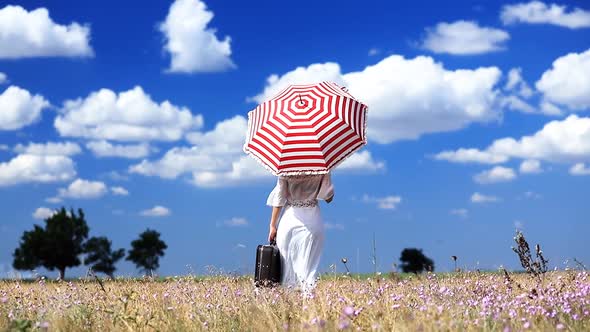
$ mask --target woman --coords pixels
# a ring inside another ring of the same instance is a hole
[[[267,200],[267,205],[272,206],[272,210],[268,240],[276,243],[281,255],[283,273],[281,283],[287,286],[300,287],[304,292],[315,286],[317,270],[323,248],[324,236],[324,229],[317,200],[324,200],[329,203],[333,199],[334,191],[329,173],[324,175],[311,175],[279,177],[276,185]],[[279,217],[284,206],[284,210],[279,223]]]

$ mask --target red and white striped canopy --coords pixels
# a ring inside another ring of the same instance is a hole
[[[271,99],[264,102],[248,113],[248,131],[243,150],[262,163],[275,175],[324,174],[366,144],[365,130],[367,106],[355,99],[343,88],[333,82],[322,82],[317,84],[303,85],[291,85]]]

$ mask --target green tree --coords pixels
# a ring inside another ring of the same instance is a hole
[[[51,271],[58,269],[60,279],[64,278],[66,268],[80,265],[79,255],[83,252],[84,247],[83,245],[88,236],[89,229],[87,225],[83,211],[79,208],[77,216],[73,209],[69,212],[63,207],[50,217],[45,220],[45,228],[38,225],[34,225],[34,229],[23,233],[19,246],[13,253],[13,267],[18,270],[31,270],[36,268],[42,266]]]
[[[434,271],[434,264],[433,260],[427,257],[423,254],[422,249],[410,248],[404,248],[401,253],[400,259],[402,271],[406,273],[419,273],[425,270],[430,271]]]
[[[159,257],[164,256],[164,250],[167,249],[167,245],[160,238],[160,233],[154,230],[147,229],[147,230],[140,234],[139,238],[131,242],[132,249],[128,252],[126,259],[133,262],[137,268],[145,272],[146,274],[151,273],[159,267]]]
[[[92,237],[84,244],[84,251],[86,254],[84,261],[84,265],[89,265],[93,271],[105,273],[107,275],[112,278],[116,268],[115,263],[125,256],[125,250],[121,248],[112,252],[111,248],[111,241],[104,237]]]

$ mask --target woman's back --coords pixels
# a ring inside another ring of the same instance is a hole
[[[299,176],[279,177],[276,185],[274,189],[268,197],[267,204],[271,206],[283,206],[287,204],[295,206],[308,205],[316,205],[318,199],[323,200],[329,200],[333,195],[333,187],[329,174],[324,175],[311,175]]]

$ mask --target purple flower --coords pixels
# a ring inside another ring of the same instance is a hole
[[[3,297],[1,298],[0,299],[0,303],[5,303],[9,300],[8,299],[7,297]]]
[[[348,306],[343,309],[343,313],[347,316],[349,316],[353,315],[355,311],[353,307],[349,306]]]
[[[350,326],[350,322],[347,320],[340,320],[339,324],[338,325],[338,329],[342,330],[348,328]]]
[[[558,330],[562,330],[566,328],[565,327],[564,324],[560,323],[559,322],[556,326],[557,331]]]

